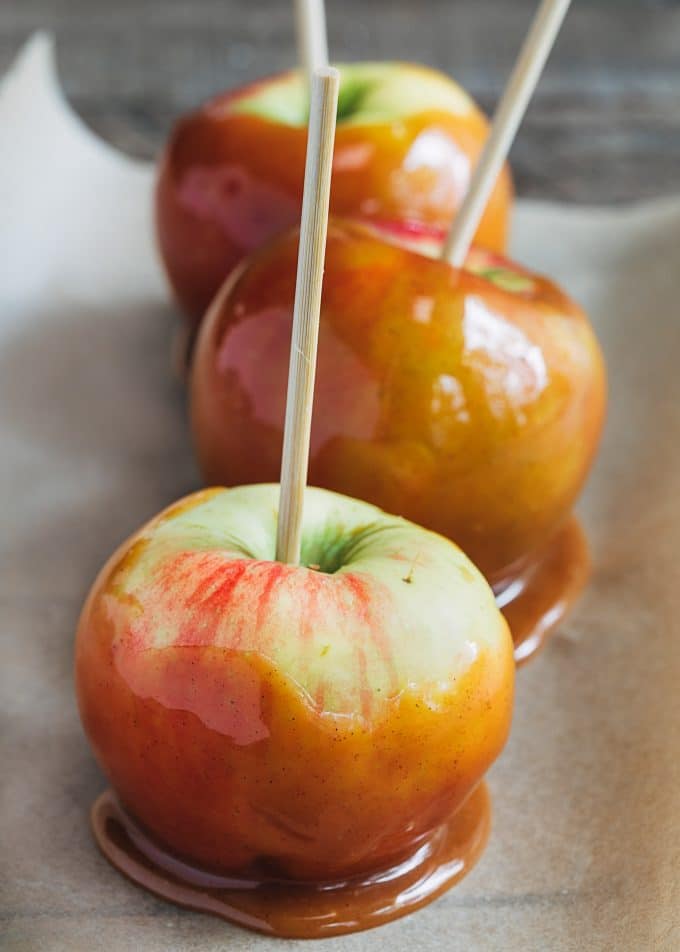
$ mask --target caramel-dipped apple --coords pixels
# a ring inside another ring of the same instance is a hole
[[[299,72],[289,72],[219,96],[178,122],[162,157],[156,195],[156,216],[159,247],[173,289],[192,326],[196,326],[225,277],[242,258],[273,236],[299,223],[304,169],[308,99],[306,78]],[[488,122],[469,96],[453,80],[430,68],[404,63],[366,63],[342,66],[331,201],[332,212],[378,222],[447,229],[468,187],[471,171],[487,136]],[[505,248],[512,188],[507,168],[499,178],[477,230],[477,243],[499,251]]]
[[[362,498],[455,540],[502,596],[536,571],[536,561],[545,558],[553,576],[561,568],[553,562],[583,554],[581,538],[563,535],[574,502],[588,472],[600,437],[605,405],[605,373],[600,349],[584,313],[558,286],[502,258],[474,250],[467,270],[459,270],[351,222],[334,220],[329,231],[323,294],[309,474],[310,483]],[[196,448],[206,482],[228,485],[276,479],[281,451],[297,242],[293,231],[255,254],[225,285],[210,310],[199,336],[191,379],[191,415]],[[531,611],[557,619],[555,591]],[[574,584],[583,578],[573,566],[564,570]]]
[[[76,686],[82,722],[97,758],[115,792],[96,806],[93,824],[108,857],[133,879],[178,902],[217,913],[255,928],[286,935],[334,934],[374,925],[424,904],[466,872],[482,848],[488,824],[486,798],[479,781],[504,744],[510,726],[514,668],[511,639],[486,581],[459,549],[445,539],[364,503],[318,489],[306,489],[300,565],[274,561],[280,487],[262,485],[197,492],[161,513],[121,546],[97,578],[81,614],[76,643]]]

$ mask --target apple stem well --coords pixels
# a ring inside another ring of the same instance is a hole
[[[314,70],[328,66],[328,52],[326,22],[324,0],[294,0],[298,54],[300,64],[309,78],[310,88],[313,80]]]
[[[537,83],[570,4],[570,0],[543,0],[534,18],[494,115],[490,133],[477,164],[464,200],[453,222],[442,251],[442,258],[456,268],[462,267],[496,180],[506,159]]]
[[[301,219],[282,457],[276,555],[278,561],[298,564],[300,557],[303,505],[308,465],[322,287],[329,209],[330,188],[340,74],[333,67],[315,69],[311,87],[311,101]]]

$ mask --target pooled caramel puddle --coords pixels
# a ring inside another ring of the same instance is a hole
[[[587,541],[578,519],[572,518],[559,530],[538,558],[519,579],[513,582],[497,596],[499,606],[510,627],[515,647],[515,660],[519,666],[535,655],[558,625],[562,622],[585,585],[590,575],[591,565]]]
[[[144,832],[124,810],[113,792],[108,790],[95,801],[91,814],[91,824],[97,844],[112,865],[134,882],[162,898],[191,909],[211,913],[239,925],[271,935],[292,938],[328,937],[372,928],[405,915],[434,900],[469,872],[483,852],[490,831],[490,802],[486,784],[482,781],[453,816],[441,826],[409,857],[394,867],[368,875],[338,882],[312,883],[270,879],[237,879],[201,870],[173,856]]]

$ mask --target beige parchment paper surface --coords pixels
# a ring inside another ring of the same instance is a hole
[[[0,537],[1,730],[0,735],[0,947],[8,952],[278,950],[283,944],[164,904],[125,881],[99,856],[87,828],[88,807],[104,785],[79,726],[72,688],[72,642],[79,606],[99,566],[122,539],[157,510],[197,486],[181,391],[168,366],[175,319],[155,257],[149,220],[152,170],[110,150],[84,129],[63,102],[54,78],[49,40],[38,36],[0,87]],[[558,279],[591,312],[610,370],[610,413],[600,458],[579,507],[592,544],[596,567],[593,581],[572,616],[538,659],[519,673],[515,719],[510,744],[490,774],[495,823],[487,853],[466,881],[427,909],[375,931],[326,941],[336,951],[506,950],[680,950],[680,308],[680,202],[670,201],[632,208],[602,210],[519,203],[512,248],[519,260]]]

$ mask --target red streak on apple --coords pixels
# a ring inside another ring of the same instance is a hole
[[[279,638],[287,603],[293,604],[301,584],[305,609],[298,626],[283,635],[294,641],[302,659],[315,657],[318,647],[315,640],[327,617],[345,618],[349,627],[360,685],[359,696],[362,715],[370,718],[376,700],[368,674],[365,647],[367,638],[374,644],[389,676],[392,691],[396,690],[396,675],[389,643],[381,626],[382,617],[391,610],[391,595],[372,578],[370,594],[359,574],[347,572],[337,576],[309,570],[301,577],[298,567],[274,562],[228,559],[220,551],[198,551],[183,551],[165,560],[142,586],[133,589],[136,602],[147,606],[147,610],[127,619],[127,608],[124,602],[124,620],[118,621],[121,611],[117,598],[106,598],[109,611],[119,633],[113,648],[117,668],[137,693],[174,706],[168,693],[168,677],[139,661],[151,649],[163,653],[170,649],[211,646],[230,651],[257,652],[266,657],[276,651],[273,638]],[[212,691],[196,691],[188,708],[209,725],[215,727]]]

